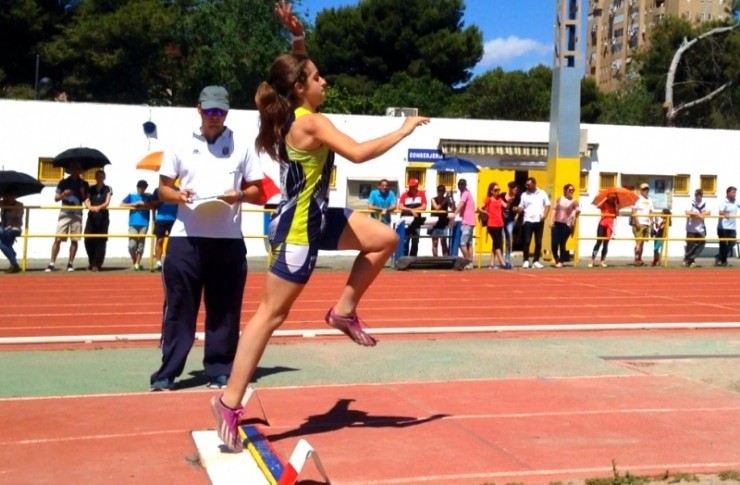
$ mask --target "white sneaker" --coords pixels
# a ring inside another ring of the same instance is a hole
[[[523,269],[526,269],[530,267],[530,265],[529,261],[524,261],[523,265],[522,266]]]
[[[471,262],[465,266],[465,270],[473,270],[474,268],[474,264]]]
[[[539,261],[535,261],[532,265],[532,267],[538,269],[542,269],[544,267]]]
[[[45,270],[45,272],[49,273],[55,270],[55,265],[52,263],[50,263]]]

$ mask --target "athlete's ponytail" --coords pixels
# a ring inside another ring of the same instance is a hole
[[[279,57],[275,60],[271,68],[269,81],[260,83],[255,96],[255,101],[259,111],[259,131],[255,144],[257,151],[266,153],[275,160],[280,162],[277,145],[284,140],[284,130],[293,112],[303,101],[297,97],[294,87],[296,83],[303,83],[307,80],[306,67],[309,60],[306,55],[286,54]]]

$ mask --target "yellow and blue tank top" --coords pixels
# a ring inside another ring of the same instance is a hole
[[[329,201],[330,178],[334,162],[334,153],[323,145],[317,149],[308,151],[294,148],[282,141],[277,148],[280,158],[281,201],[270,225],[270,240],[273,245],[284,243],[300,245],[310,245],[319,241],[325,229],[325,215]],[[312,113],[304,108],[297,108],[283,129],[283,133],[287,134],[293,122],[301,117]]]

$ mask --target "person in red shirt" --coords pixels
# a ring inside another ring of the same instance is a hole
[[[413,221],[406,227],[406,235],[404,245],[404,255],[416,257],[418,253],[418,244],[420,233],[420,229],[426,219],[421,215],[422,211],[426,210],[427,202],[425,192],[418,189],[419,181],[413,178],[408,181],[408,190],[400,196],[398,209],[402,211],[402,216],[413,216]]]
[[[505,263],[503,256],[503,236],[504,220],[503,213],[507,203],[500,197],[500,188],[498,184],[494,182],[489,184],[487,196],[483,204],[479,210],[481,214],[485,214],[487,220],[486,225],[487,231],[492,240],[492,248],[489,269],[504,268],[509,269],[513,268],[510,263]],[[498,262],[498,266],[494,263]]]
[[[608,267],[605,259],[608,252],[608,245],[614,231],[614,226],[617,213],[617,198],[615,194],[611,194],[596,205],[601,211],[601,216],[597,230],[597,235],[598,239],[593,249],[591,259],[587,267],[595,267],[595,259],[600,247],[603,245],[600,262],[600,267]]]

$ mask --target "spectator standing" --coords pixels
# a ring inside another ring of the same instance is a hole
[[[498,184],[494,182],[489,184],[486,198],[479,210],[481,213],[486,215],[486,229],[492,241],[492,247],[489,265],[489,269],[497,269],[496,262],[498,262],[498,267],[511,269],[511,265],[505,262],[502,251],[504,242],[503,232],[504,232],[504,215],[505,202],[500,196],[500,188]]]
[[[726,199],[719,204],[719,216],[717,233],[719,240],[719,253],[715,258],[715,266],[728,266],[728,258],[732,252],[732,248],[736,243],[736,219],[738,206],[736,200],[736,193],[737,189],[733,186],[726,188]]]
[[[691,209],[685,212],[687,217],[686,224],[686,235],[687,241],[683,265],[689,267],[696,267],[695,260],[702,252],[705,246],[706,231],[705,218],[711,214],[706,208],[706,204],[703,200],[703,192],[700,188],[695,190],[694,198],[691,202]]]
[[[171,231],[177,215],[178,205],[173,203],[168,203],[162,202],[159,198],[159,189],[154,189],[152,200],[152,207],[156,210],[153,233],[156,239],[155,244],[155,264],[151,271],[154,272],[162,272],[162,261],[164,249],[164,241]]]
[[[653,221],[653,226],[651,232],[651,236],[654,238],[653,243],[653,260],[651,264],[652,267],[658,266],[660,259],[660,252],[663,246],[664,240],[667,235],[668,228],[671,224],[671,211],[665,207],[662,211],[663,216],[655,217]]]
[[[455,205],[451,193],[447,193],[445,185],[439,185],[437,188],[437,195],[431,199],[432,210],[440,212],[436,214],[437,220],[431,229],[432,243],[432,254],[436,257],[439,253],[439,248],[440,244],[442,256],[449,256],[448,229],[450,220],[449,213],[455,210]]]
[[[407,225],[404,246],[404,255],[416,257],[418,253],[418,246],[420,233],[420,229],[426,219],[421,212],[427,209],[427,201],[425,192],[418,189],[419,181],[413,178],[408,181],[408,189],[400,198],[398,208],[402,211],[402,215],[413,216],[412,222]]]
[[[645,241],[649,238],[651,225],[653,221],[652,213],[654,212],[654,206],[649,196],[649,185],[643,182],[640,186],[640,194],[638,199],[632,209],[631,216],[631,221],[633,228],[633,234],[635,238],[634,263],[637,266],[645,266],[642,258],[643,250]]]
[[[88,196],[84,203],[84,205],[88,211],[84,234],[108,234],[109,226],[109,212],[108,208],[112,194],[112,190],[110,186],[105,185],[106,173],[102,170],[98,170],[95,174],[96,183],[89,188]],[[88,270],[95,272],[99,271],[102,267],[105,257],[107,245],[107,237],[86,237],[84,241],[85,247],[88,257]]]
[[[532,263],[532,267],[538,269],[544,268],[539,261],[541,256],[543,230],[544,223],[549,213],[551,204],[548,195],[543,191],[537,188],[537,183],[535,177],[530,177],[526,180],[525,187],[526,189],[521,196],[517,211],[523,214],[522,231],[523,257],[523,263],[522,268],[529,268],[530,244],[534,236],[535,248]]]
[[[59,214],[56,233],[70,236],[70,244],[67,268],[68,273],[74,271],[74,261],[78,247],[78,235],[82,233],[82,211],[81,207],[87,198],[89,184],[81,178],[82,169],[80,162],[72,162],[68,169],[70,175],[58,183],[55,194],[55,202],[61,201],[62,207]],[[59,236],[54,239],[51,251],[51,260],[45,271],[50,272],[55,271],[56,263],[61,244],[67,240],[67,236]]]
[[[504,234],[505,244],[504,257],[507,269],[512,268],[511,255],[513,247],[513,233],[516,222],[517,215],[516,208],[519,201],[518,188],[515,181],[508,182],[508,191],[500,196],[504,202]]]
[[[607,267],[606,259],[609,244],[614,232],[614,227],[618,210],[617,205],[618,199],[615,193],[611,193],[595,206],[600,209],[601,215],[597,228],[597,240],[592,251],[591,259],[587,266],[590,268],[595,266],[595,259],[601,247],[600,267]]]
[[[389,189],[389,182],[386,178],[379,181],[378,188],[372,190],[368,199],[368,209],[372,211],[372,216],[387,225],[391,224],[391,214],[397,209],[397,199],[395,193]]]
[[[0,250],[9,262],[9,268],[5,271],[10,274],[22,271],[16,259],[16,253],[13,247],[15,240],[22,234],[24,208],[23,204],[17,200],[11,187],[6,194],[0,198],[0,205],[2,208],[0,211]]]
[[[247,274],[246,248],[241,229],[241,201],[258,201],[260,182],[263,176],[260,164],[253,152],[254,140],[246,136],[239,136],[225,125],[229,107],[228,91],[220,86],[207,86],[200,93],[197,108],[201,124],[180,145],[165,153],[159,173],[158,200],[178,205],[177,215],[172,227],[162,274],[165,291],[161,346],[162,352],[161,366],[150,377],[151,391],[170,390],[182,372],[195,339],[196,323],[201,297],[205,304],[205,344],[203,364],[210,389],[225,387],[231,373],[238,340],[244,288]],[[180,190],[174,187],[179,178]]]
[[[461,226],[460,249],[464,258],[467,262],[465,269],[470,270],[474,268],[472,247],[474,230],[476,223],[476,206],[474,198],[471,193],[467,188],[467,183],[465,179],[460,179],[457,184],[460,195],[460,199],[455,209],[455,216],[461,215]]]
[[[567,240],[570,238],[575,219],[580,211],[579,202],[574,197],[575,187],[571,184],[566,184],[563,189],[564,194],[556,199],[554,208],[551,212],[550,224],[551,232],[551,248],[555,267],[559,268],[563,268],[563,263],[568,261],[568,253],[566,249]]]
[[[141,262],[144,252],[146,237],[149,228],[151,203],[153,199],[152,194],[145,192],[149,184],[144,180],[139,180],[136,185],[137,191],[129,194],[122,200],[121,206],[131,208],[129,212],[129,227],[128,231],[129,235],[134,236],[129,238],[128,250],[132,260],[134,271],[142,271]]]

